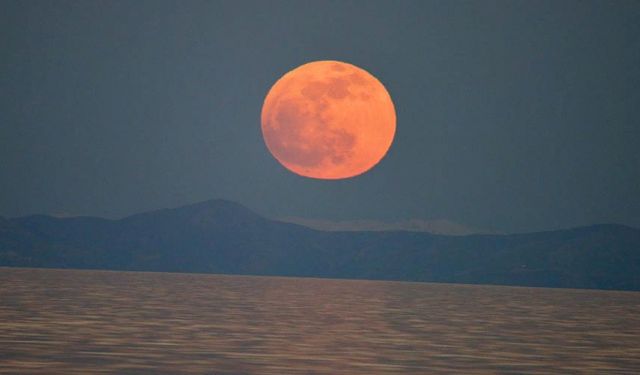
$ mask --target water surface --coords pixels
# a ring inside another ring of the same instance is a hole
[[[0,268],[0,373],[59,374],[117,373],[122,374],[335,374],[510,373],[514,374],[585,373],[640,373],[640,293],[602,291],[366,281],[180,274]]]

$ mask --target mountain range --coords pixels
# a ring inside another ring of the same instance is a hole
[[[177,208],[157,210],[114,220],[92,217],[59,217],[37,215],[15,218],[0,218],[0,266],[156,271],[365,279],[599,289],[640,290],[640,230],[622,225],[606,224],[562,230],[521,234],[480,234],[451,236],[409,231],[324,231],[265,218],[236,203],[223,200],[212,200]]]
[[[347,220],[337,221],[296,217],[283,217],[276,220],[301,225],[314,229],[325,231],[399,231],[424,232],[433,234],[452,235],[486,234],[491,232],[484,230],[474,228],[447,220],[443,219],[427,220],[418,220],[418,219],[399,221],[361,220]]]

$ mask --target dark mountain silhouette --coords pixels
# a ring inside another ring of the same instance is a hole
[[[293,224],[266,219],[235,203],[219,199],[173,209],[165,209],[113,220],[90,217],[58,218],[42,215],[8,219],[0,217],[0,266],[103,269],[324,277],[512,285],[550,287],[640,290],[640,230],[620,225],[598,225],[573,229],[524,234],[495,235],[446,236],[415,232],[324,232]]]

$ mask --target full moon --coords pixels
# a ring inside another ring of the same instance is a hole
[[[261,115],[261,124],[264,140],[270,152],[284,167],[301,176],[320,179],[342,179],[357,176],[371,169],[385,156],[394,138],[396,126],[396,114],[390,95],[380,81],[363,69],[347,63],[336,61],[314,61],[300,66],[288,72],[275,83],[265,98]]]

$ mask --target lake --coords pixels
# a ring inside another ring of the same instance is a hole
[[[187,274],[0,268],[0,374],[15,373],[40,374],[187,374],[421,374],[456,373],[469,374],[498,373],[511,374],[587,373],[640,374],[640,292],[627,292],[369,281]]]

